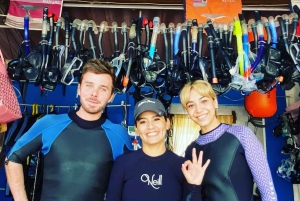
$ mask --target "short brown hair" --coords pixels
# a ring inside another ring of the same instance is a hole
[[[180,100],[182,105],[186,110],[186,105],[190,97],[190,92],[192,88],[198,93],[202,96],[207,97],[214,99],[217,97],[210,83],[206,81],[202,80],[197,80],[195,81],[186,83],[184,87],[182,89],[180,93]]]
[[[114,91],[116,83],[116,77],[114,71],[114,69],[109,62],[103,60],[93,59],[89,59],[85,64],[83,68],[81,77],[80,78],[79,83],[81,84],[84,74],[89,71],[94,73],[97,74],[106,74],[110,75],[112,79],[112,83],[113,87],[112,92]]]

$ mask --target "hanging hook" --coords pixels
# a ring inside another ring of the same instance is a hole
[[[32,116],[35,115],[35,104],[32,104]]]
[[[35,104],[35,114],[38,114],[39,112],[39,104]]]

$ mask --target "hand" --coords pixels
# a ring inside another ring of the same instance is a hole
[[[202,183],[205,172],[210,162],[210,160],[209,158],[203,166],[202,165],[203,151],[200,151],[199,156],[197,161],[196,150],[197,149],[193,148],[192,153],[192,162],[189,160],[185,161],[182,165],[182,167],[181,169],[188,183],[196,185],[200,185]]]

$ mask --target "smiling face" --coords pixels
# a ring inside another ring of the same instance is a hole
[[[108,102],[112,101],[113,97],[113,93],[112,92],[113,88],[112,79],[109,74],[98,74],[88,71],[83,75],[81,83],[78,86],[78,94],[80,97],[81,106],[77,114],[82,118],[86,120],[95,120],[99,119],[101,115],[103,110],[106,106]]]
[[[146,111],[142,113],[141,113],[138,118],[137,118],[135,127],[135,131],[140,137],[142,141],[143,147],[143,149],[147,149],[151,147],[158,147],[164,150],[165,150],[165,138],[166,132],[170,127],[170,121],[163,116],[159,116],[154,112],[150,111]]]
[[[220,123],[216,115],[216,109],[218,106],[217,99],[215,98],[203,96],[198,93],[194,88],[191,88],[189,97],[185,106],[188,114],[189,114],[190,118],[201,127],[201,131],[202,133],[206,133],[212,130],[217,127]]]

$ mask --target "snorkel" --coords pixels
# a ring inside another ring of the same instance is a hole
[[[157,36],[159,32],[159,24],[160,18],[158,17],[154,17],[153,20],[153,30],[151,38],[149,53],[149,57],[153,60],[156,46]]]
[[[241,26],[240,21],[235,18],[234,21],[234,35],[236,35],[237,46],[237,50],[239,59],[239,73],[240,75],[244,75],[244,63],[243,50],[243,46],[242,35],[243,35]]]
[[[243,23],[242,26],[242,34],[243,46],[243,50],[245,54],[244,63],[244,69],[245,69],[244,73],[244,77],[249,77],[251,72],[251,66],[248,66],[249,62],[248,63],[249,59],[249,52],[250,46],[249,48],[248,33],[248,28],[246,23]]]
[[[253,72],[261,60],[262,60],[264,52],[265,47],[264,34],[263,30],[263,26],[260,19],[258,20],[257,20],[256,24],[257,32],[259,43],[259,48],[257,56],[254,62],[252,63],[251,68],[251,72]]]
[[[178,23],[176,26],[175,32],[174,35],[174,43],[173,50],[174,56],[178,54],[179,50],[179,41],[181,33],[181,23]],[[179,62],[177,58],[175,56],[174,63],[176,65],[178,65]]]
[[[271,44],[272,42],[271,46],[272,48],[276,48],[277,40],[276,24],[275,23],[274,18],[275,17],[271,16],[268,18],[269,24],[269,25],[271,36]]]
[[[210,28],[208,24],[206,22],[204,25],[204,28],[206,32],[208,38],[208,42],[209,54],[211,61],[211,67],[212,79],[212,83],[216,84],[217,82],[218,84],[218,80],[216,72],[215,56],[214,51],[214,39]]]

